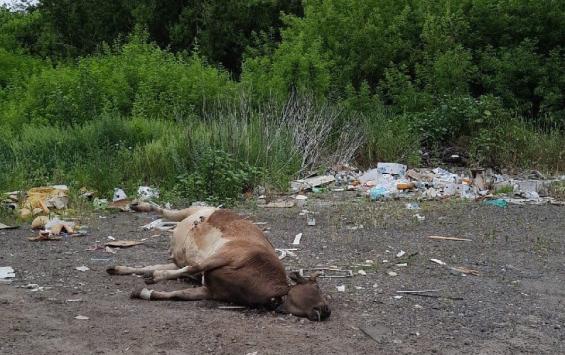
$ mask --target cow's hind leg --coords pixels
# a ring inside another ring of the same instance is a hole
[[[161,281],[168,280],[173,280],[179,278],[190,278],[197,279],[194,274],[190,273],[190,267],[187,266],[176,270],[157,270],[144,273],[144,280],[146,284],[153,284]]]
[[[203,286],[199,287],[167,292],[165,291],[160,291],[150,290],[146,288],[142,288],[134,290],[131,294],[131,298],[136,298],[148,300],[164,300],[187,301],[193,301],[210,299],[211,297],[210,293],[207,287]]]
[[[141,274],[146,274],[158,270],[175,270],[179,269],[176,264],[172,263],[168,264],[164,264],[148,266],[139,268],[123,266],[111,266],[106,269],[107,273],[111,275],[120,275]]]

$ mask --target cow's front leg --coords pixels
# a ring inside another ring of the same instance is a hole
[[[175,270],[179,269],[176,264],[172,263],[168,264],[164,264],[148,266],[139,268],[123,266],[111,266],[106,269],[107,273],[111,275],[120,275],[141,274],[146,274],[158,270]]]
[[[148,300],[164,300],[187,301],[193,301],[210,299],[211,297],[210,293],[207,287],[203,286],[199,287],[167,292],[165,291],[161,291],[151,290],[146,288],[142,288],[134,290],[131,294],[130,298],[136,298]]]

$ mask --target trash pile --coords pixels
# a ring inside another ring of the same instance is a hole
[[[333,183],[332,191],[356,191],[364,194],[374,201],[402,198],[424,200],[434,200],[454,197],[471,200],[490,200],[496,197],[495,193],[507,194],[501,198],[495,199],[504,201],[489,204],[501,207],[506,203],[521,204],[542,204],[547,203],[564,204],[548,196],[548,188],[553,181],[560,181],[547,179],[537,171],[533,171],[530,175],[523,179],[501,174],[496,174],[492,171],[478,168],[454,173],[440,167],[433,169],[424,168],[416,169],[409,169],[403,164],[380,162],[376,168],[362,172],[348,165],[342,165],[329,171],[326,175],[293,181],[290,188],[293,193],[301,193],[305,191],[317,192],[323,187],[328,187]]]
[[[68,194],[69,190],[66,185],[53,185],[53,186],[33,188],[25,192],[21,191],[16,191],[5,193],[2,203],[8,207],[16,210],[20,218],[27,219],[39,215],[46,215],[55,210],[62,210],[68,208],[69,199]]]
[[[36,235],[27,239],[33,241],[41,241],[60,240],[64,237],[72,237],[83,236],[87,234],[87,226],[80,226],[78,222],[63,220],[64,215],[68,220],[69,198],[69,188],[65,185],[55,185],[49,186],[32,188],[26,191],[15,191],[1,194],[0,206],[14,210],[16,215],[22,220],[32,220],[31,225],[32,229],[37,231]],[[129,199],[124,191],[119,188],[115,188],[113,199],[110,203],[105,199],[98,199],[95,192],[83,187],[79,191],[80,198],[92,203],[95,209],[117,209],[123,211],[130,211],[134,210],[138,212],[151,211],[156,205],[149,200],[160,197],[157,189],[145,186],[139,186],[137,199]],[[0,223],[0,230],[18,228],[18,226],[10,226]]]

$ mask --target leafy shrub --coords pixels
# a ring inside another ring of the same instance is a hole
[[[214,203],[222,201],[228,204],[233,204],[243,192],[252,188],[254,184],[260,176],[259,170],[246,163],[239,162],[229,154],[221,150],[208,148],[193,152],[193,168],[190,173],[186,173],[178,176],[178,181],[174,189],[182,196],[185,196]]]

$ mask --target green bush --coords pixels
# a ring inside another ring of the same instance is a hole
[[[8,123],[14,128],[26,123],[63,126],[80,124],[93,119],[103,112],[116,112],[125,116],[134,115],[138,117],[185,120],[204,110],[208,101],[231,97],[235,92],[235,83],[231,81],[226,73],[209,66],[196,54],[190,56],[173,54],[146,43],[142,33],[132,36],[127,44],[112,49],[108,48],[101,54],[79,60],[78,65],[62,65],[52,68],[48,68],[20,82],[5,92],[5,110],[0,110],[0,122]]]
[[[192,152],[193,160],[192,166],[195,167],[188,173],[182,174],[177,177],[177,183],[174,189],[180,196],[189,196],[195,199],[202,201],[202,200],[216,204],[220,201],[230,205],[237,201],[241,194],[245,191],[249,191],[259,179],[260,174],[259,170],[246,163],[237,161],[229,154],[221,150],[206,148],[197,150]]]

